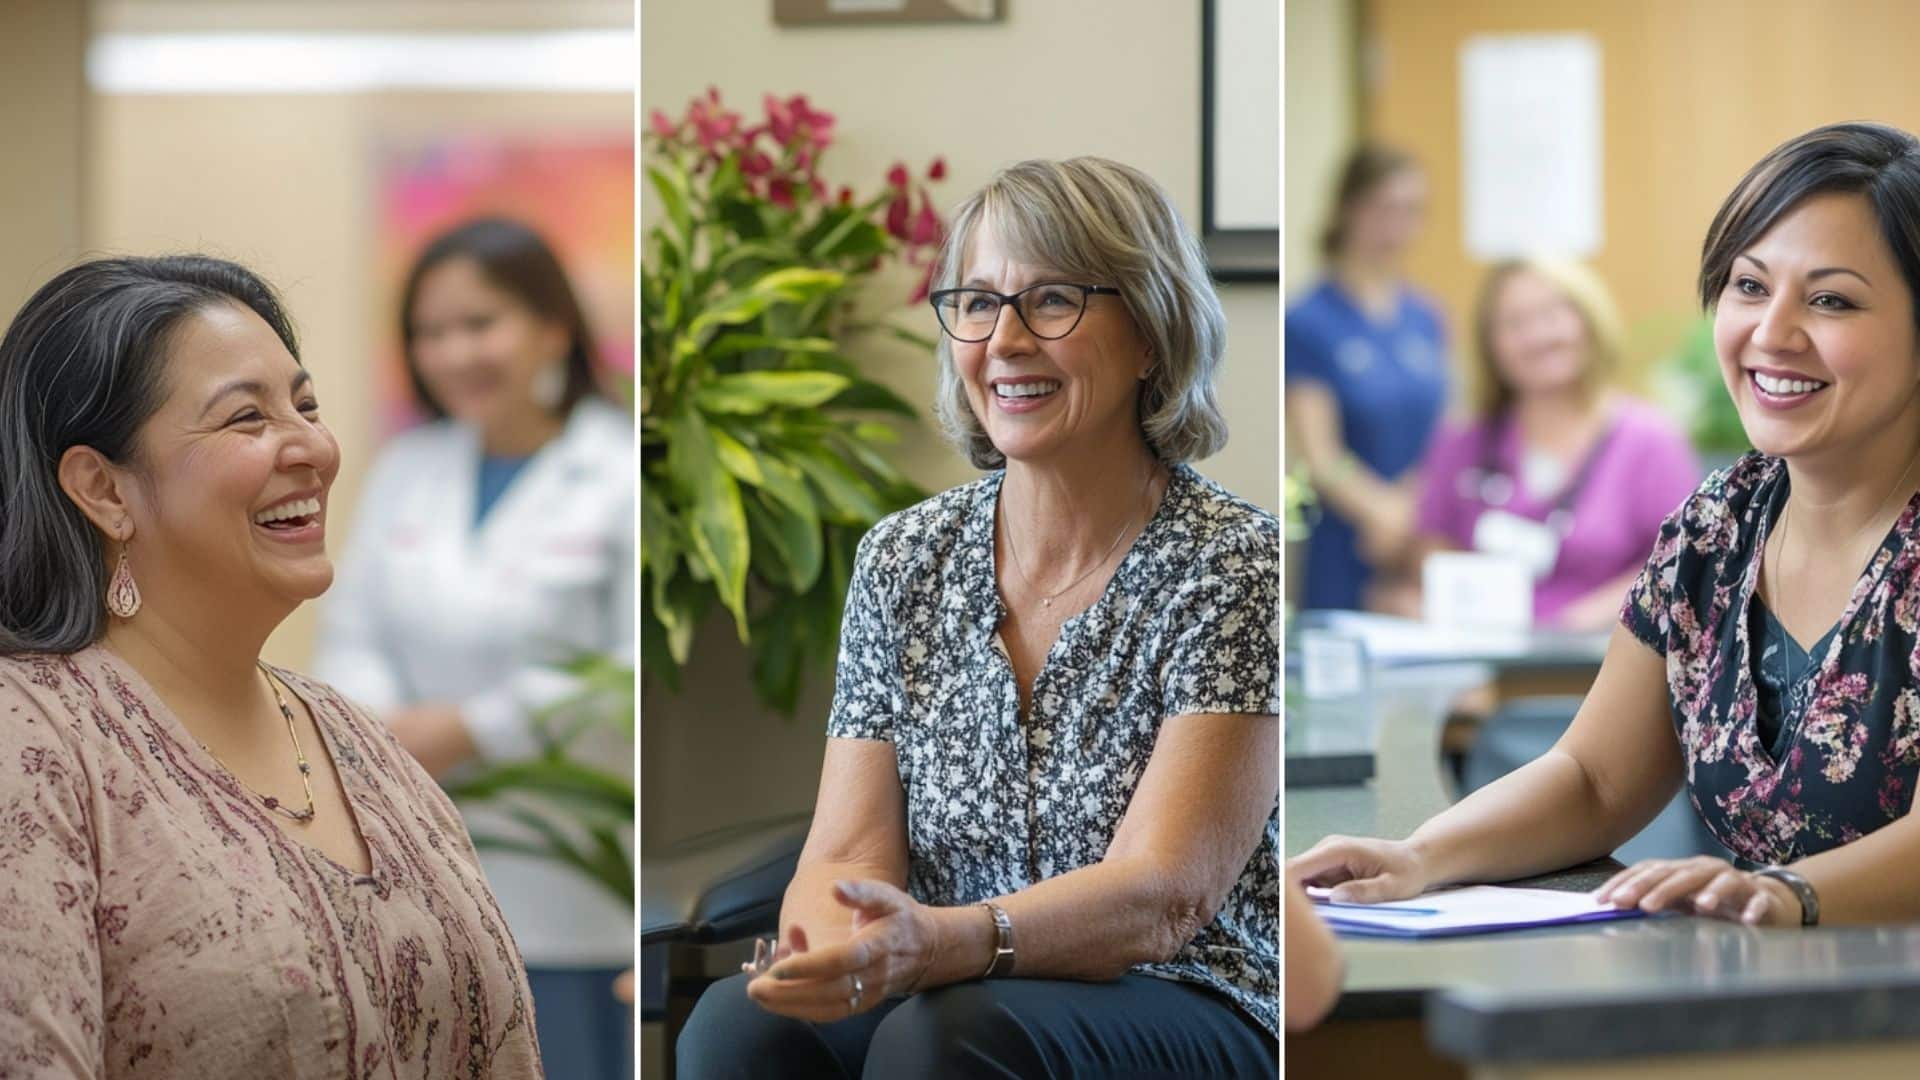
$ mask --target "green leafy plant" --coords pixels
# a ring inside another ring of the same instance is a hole
[[[833,194],[819,172],[820,157],[831,142],[835,118],[810,106],[804,96],[765,99],[765,122],[750,127],[711,90],[677,120],[657,111],[648,119],[648,177],[662,220],[647,233],[641,294],[642,337],[638,387],[642,477],[642,669],[675,690],[698,626],[718,605],[752,653],[754,685],[760,700],[791,715],[806,670],[830,663],[837,649],[840,613],[858,539],[879,518],[926,496],[888,460],[898,433],[878,416],[917,420],[915,408],[859,371],[848,351],[867,334],[886,333],[931,351],[934,341],[857,312],[862,282],[896,259],[923,271],[911,303],[922,299],[944,227],[924,187],[895,165],[881,194],[859,201],[846,186]],[[944,164],[936,159],[926,179],[944,178]]]
[[[589,878],[631,907],[634,902],[634,871],[630,834],[635,818],[635,789],[629,777],[581,763],[568,753],[580,738],[601,726],[622,729],[629,743],[634,736],[635,674],[631,667],[603,656],[585,656],[564,668],[579,680],[579,690],[537,716],[535,730],[543,749],[535,758],[491,765],[448,782],[445,789],[456,798],[481,802],[503,813],[525,829],[524,837],[476,831],[472,839],[481,850],[513,851],[557,862]]]
[[[1686,420],[1691,440],[1711,468],[1726,463],[1751,448],[1737,409],[1727,392],[1713,340],[1711,318],[1689,316],[1682,320],[1676,317],[1649,321],[1649,330],[1658,329],[1660,338],[1669,343],[1653,373],[1655,395]]]

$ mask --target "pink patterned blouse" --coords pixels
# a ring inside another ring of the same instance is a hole
[[[74,654],[0,657],[0,1077],[167,1078],[518,1078],[542,1076],[525,971],[456,811],[430,777],[372,720],[323,684],[275,670],[307,705],[321,731],[372,859],[371,873],[361,876],[291,837],[194,739],[132,668],[98,645]]]

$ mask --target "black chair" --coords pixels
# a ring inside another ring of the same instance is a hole
[[[1514,699],[1504,705],[1483,725],[1466,756],[1462,774],[1462,794],[1472,792],[1546,753],[1568,729],[1583,699],[1577,696],[1545,696]],[[1702,854],[1725,858],[1729,855],[1705,827],[1683,789],[1649,825],[1615,852],[1613,857],[1626,864],[1649,858],[1684,858]]]
[[[783,893],[792,878],[812,815],[803,813],[731,826],[684,840],[641,858],[640,1009],[642,1022],[663,1022],[666,1039],[667,1077],[673,1077],[674,1042],[698,998],[711,981],[699,969],[694,949],[776,932]]]

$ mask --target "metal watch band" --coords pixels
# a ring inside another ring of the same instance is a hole
[[[1758,876],[1770,878],[1781,882],[1792,891],[1803,907],[1801,926],[1817,926],[1820,913],[1818,897],[1812,885],[1804,877],[1793,871],[1779,866],[1769,866],[1753,872]]]
[[[992,959],[982,978],[988,978],[1007,975],[1012,972],[1015,960],[1012,923],[1004,910],[993,902],[981,902],[980,906],[986,908],[994,923],[996,932],[995,951]]]

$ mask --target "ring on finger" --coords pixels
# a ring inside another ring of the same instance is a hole
[[[852,992],[849,997],[849,1006],[850,1014],[859,1010],[864,994],[864,984],[859,974],[855,973],[850,975],[852,988]]]

